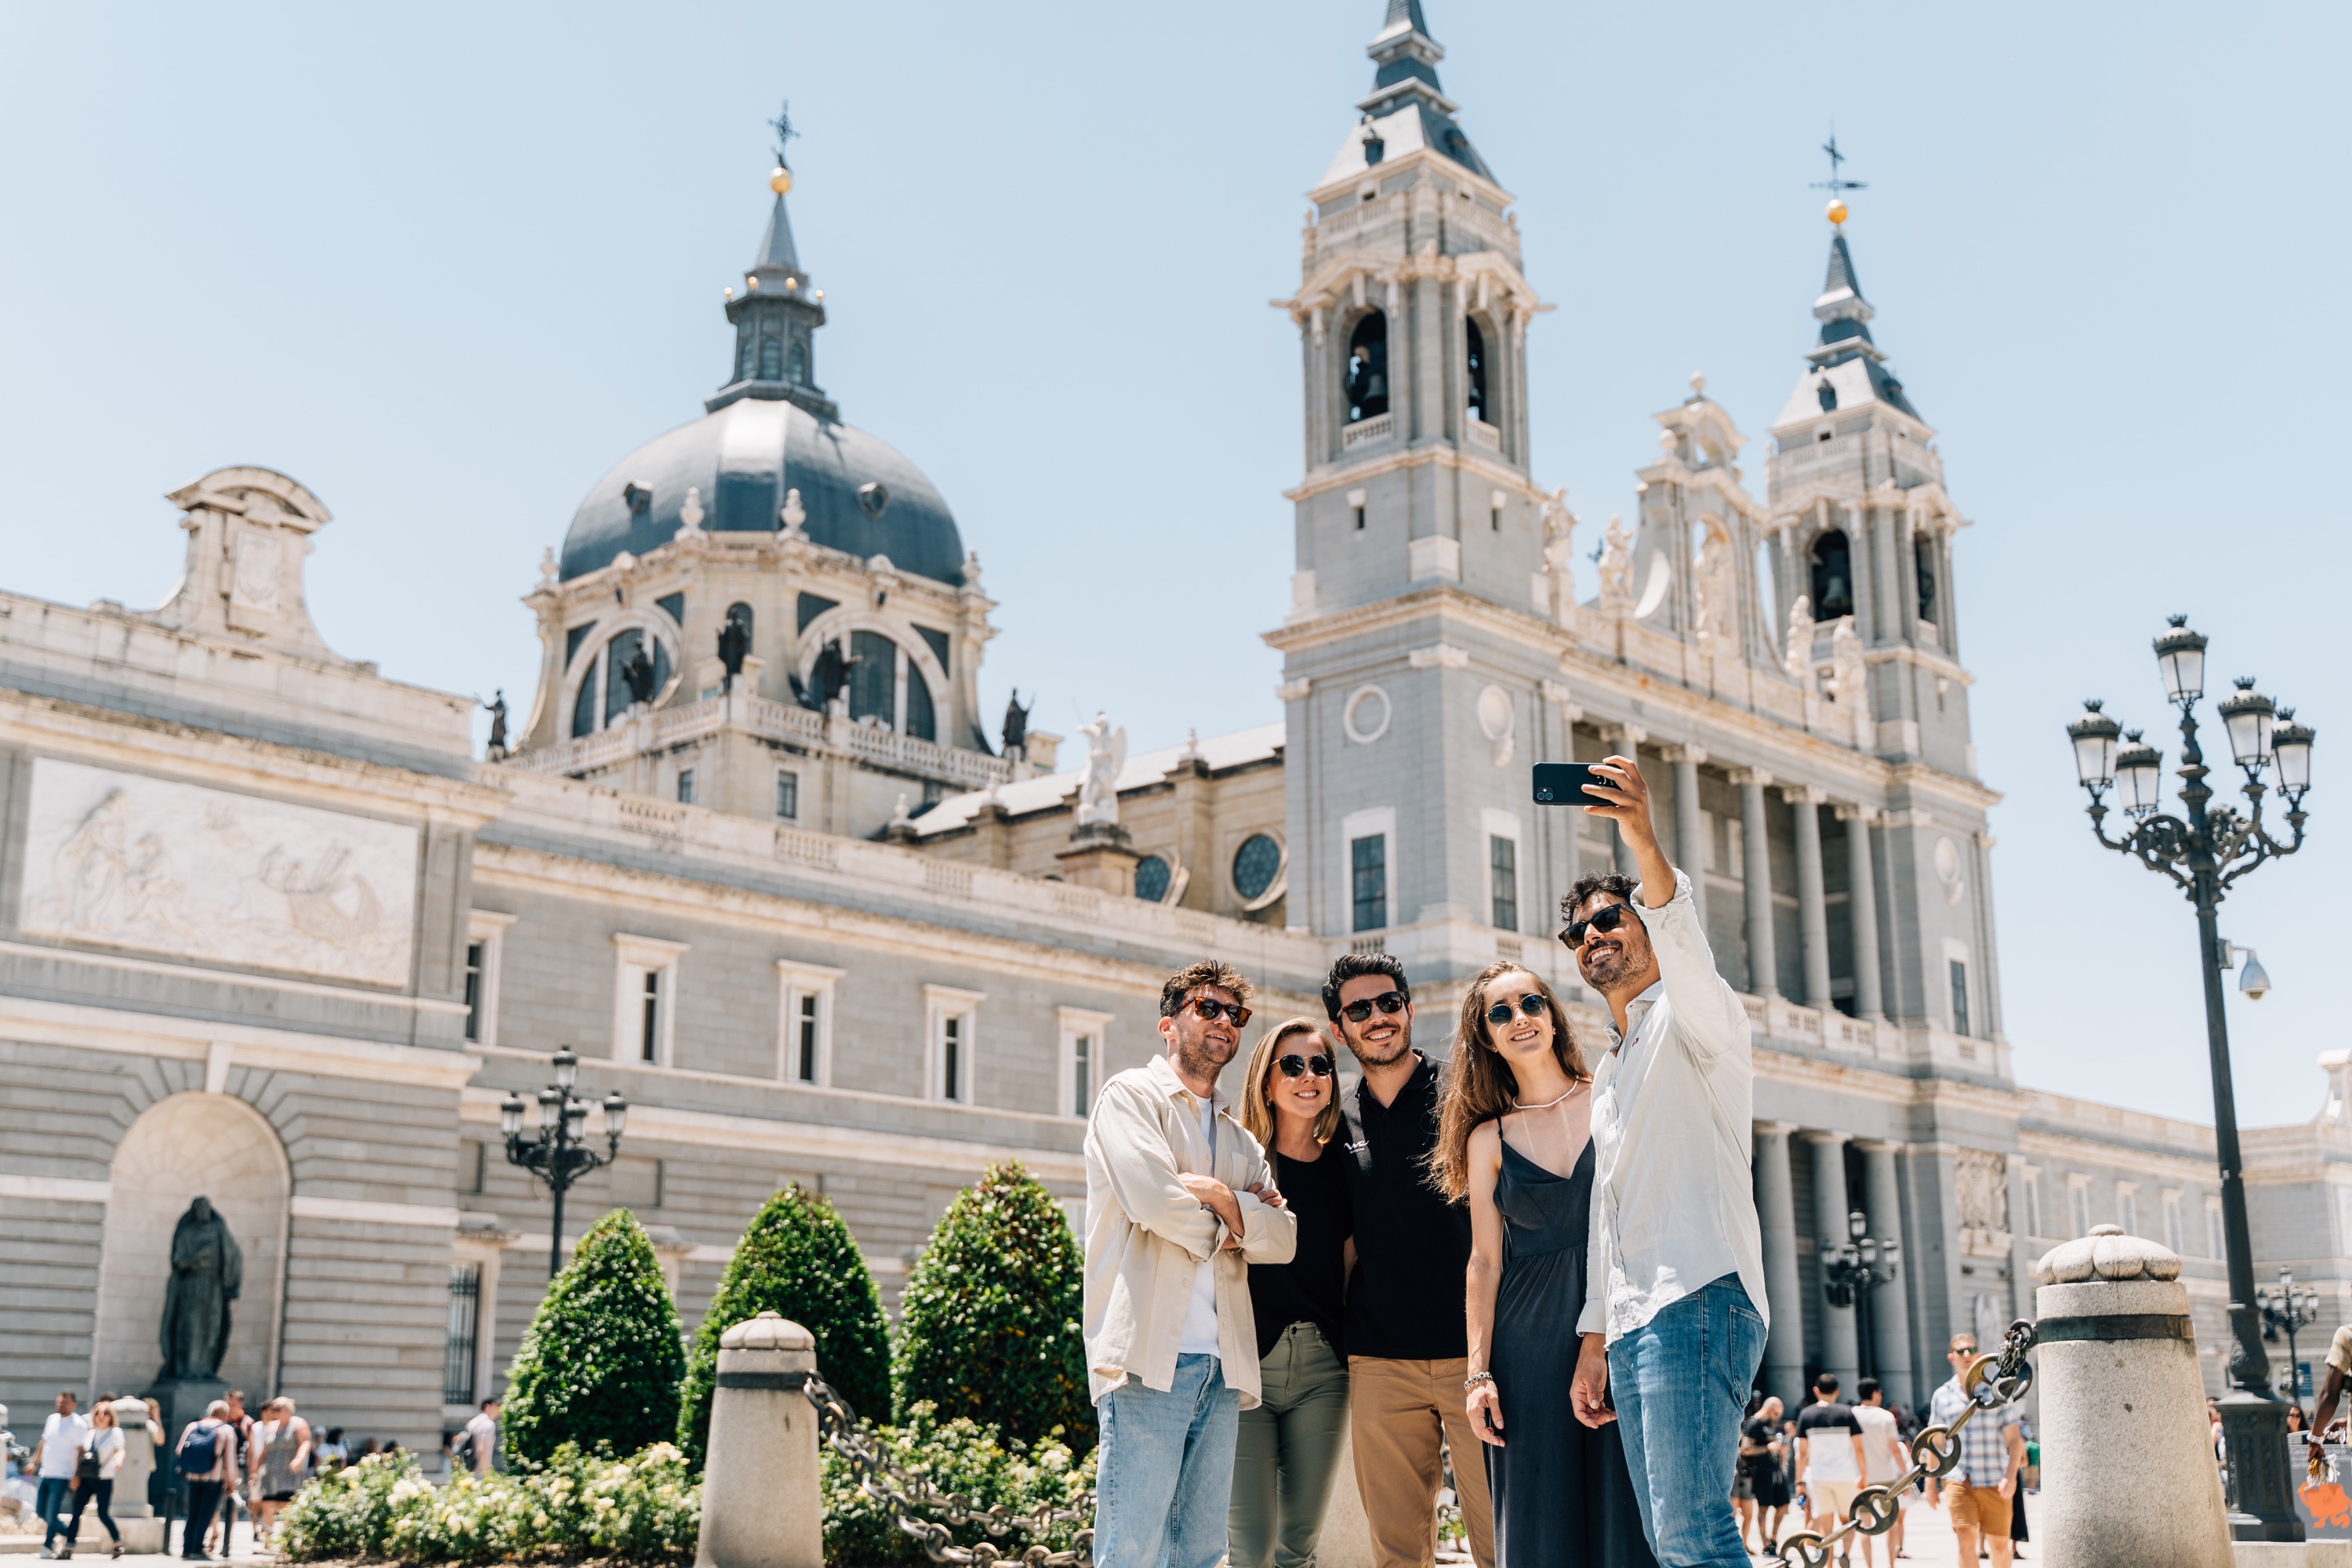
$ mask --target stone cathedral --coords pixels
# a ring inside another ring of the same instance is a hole
[[[1811,1369],[1877,1373],[1906,1401],[1940,1381],[1945,1336],[2030,1311],[2029,1259],[2101,1222],[2161,1239],[2186,1257],[2210,1382],[2220,1385],[2223,1269],[2210,1130],[2020,1088],[2002,1032],[1983,781],[1970,744],[1957,507],[1918,394],[1900,381],[1843,227],[1832,231],[1813,337],[1759,441],[1696,378],[1664,411],[1618,517],[1580,519],[1540,482],[1526,373],[1545,258],[1524,254],[1512,197],[1447,94],[1419,0],[1389,0],[1367,97],[1332,109],[1337,153],[1314,174],[1295,291],[1304,466],[1297,487],[1279,723],[1130,755],[1113,717],[1064,738],[981,711],[979,677],[996,609],[945,496],[822,389],[824,292],[791,226],[780,158],[757,247],[724,305],[736,338],[698,413],[597,479],[523,597],[543,652],[530,708],[475,754],[469,699],[409,686],[334,648],[304,604],[305,558],[333,542],[322,498],[269,468],[226,468],[173,490],[187,565],[162,608],[73,607],[0,592],[0,1237],[11,1331],[0,1401],[37,1409],[57,1387],[140,1392],[156,1381],[166,1281],[153,1261],[200,1190],[242,1250],[223,1380],[296,1395],[311,1420],[427,1448],[499,1382],[544,1284],[547,1255],[614,1205],[650,1226],[688,1322],[698,1321],[743,1223],[781,1182],[822,1189],[847,1217],[888,1300],[953,1192],[1008,1156],[1077,1203],[1085,1114],[1101,1079],[1151,1055],[1160,977],[1208,953],[1238,964],[1273,1018],[1307,1011],[1336,953],[1385,948],[1405,962],[1432,1052],[1465,979],[1499,955],[1540,971],[1595,1031],[1603,1015],[1551,933],[1567,884],[1618,853],[1591,818],[1529,804],[1531,764],[1636,752],[1757,1037],[1755,1173],[1773,1313],[1763,1381],[1791,1396]],[[2352,1304],[2352,1055],[2331,1053],[2312,1121],[2244,1134],[2256,1253],[2323,1290],[2305,1361]],[[617,1159],[572,1193],[565,1237],[500,1139],[501,1101],[538,1094],[564,1044],[581,1055],[580,1093],[630,1104]],[[1846,1305],[1824,1288],[1852,1226],[1901,1246],[1898,1279]]]

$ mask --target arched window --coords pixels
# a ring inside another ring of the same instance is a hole
[[[587,661],[574,700],[571,732],[573,737],[588,735],[625,713],[637,698],[629,678],[632,665],[641,651],[646,653],[649,670],[638,669],[638,679],[646,683],[645,700],[651,702],[668,686],[674,667],[669,647],[660,639],[634,627],[616,634]]]
[[[887,727],[897,727],[898,647],[887,635],[861,630],[851,635],[851,653],[854,662],[850,685],[850,715],[853,720],[874,718]]]
[[[755,339],[746,331],[740,339],[737,372],[737,380],[749,380],[751,374],[755,351]]]
[[[597,726],[596,700],[598,687],[598,667],[592,663],[583,677],[575,700],[571,730],[572,737],[578,738],[593,733]]]
[[[928,683],[920,672],[910,666],[908,671],[906,731],[912,737],[926,741],[937,741],[934,704]]]
[[[1471,417],[1490,423],[1487,417],[1486,362],[1483,334],[1475,319],[1465,318],[1467,408]]]
[[[1385,314],[1376,309],[1367,313],[1357,324],[1351,335],[1345,374],[1345,392],[1349,406],[1348,422],[1354,423],[1389,412],[1389,386],[1386,370],[1387,328]]]
[[[773,382],[780,379],[782,373],[782,345],[780,340],[773,337],[763,337],[761,342],[760,353],[759,380]]]
[[[1811,554],[1811,612],[1817,620],[1826,622],[1853,614],[1854,607],[1850,546],[1845,533],[1834,529],[1822,532],[1812,544]]]
[[[805,345],[796,340],[792,345],[789,363],[789,379],[793,383],[805,385],[809,380],[807,366],[807,353]]]
[[[1921,533],[1915,538],[1915,563],[1917,589],[1917,616],[1922,622],[1935,623],[1937,619],[1937,554],[1933,534]]]

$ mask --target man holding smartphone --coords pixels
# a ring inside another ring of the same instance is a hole
[[[1635,860],[1639,883],[1616,875],[1581,877],[1562,902],[1564,942],[1576,953],[1582,976],[1611,1008],[1611,1050],[1595,1068],[1591,1129],[1596,1161],[1582,1346],[1570,1393],[1576,1415],[1590,1426],[1617,1419],[1648,1542],[1663,1568],[1748,1568],[1730,1500],[1743,1411],[1767,1338],[1760,1229],[1751,1192],[1752,1061],[1750,1024],[1738,994],[1717,974],[1686,879],[1667,863],[1651,820],[1648,787],[1634,760],[1613,754],[1593,767],[1587,814],[1612,818]]]

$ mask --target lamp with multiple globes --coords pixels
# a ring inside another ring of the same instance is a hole
[[[2267,1314],[2254,1280],[2227,1033],[2222,972],[2245,955],[2240,988],[2251,1001],[2267,995],[2271,981],[2251,951],[2227,942],[2218,935],[2218,906],[2237,881],[2268,861],[2295,853],[2304,844],[2314,731],[2243,678],[2216,704],[2242,783],[2243,803],[2216,803],[2199,742],[2196,708],[2203,697],[2207,639],[2176,615],[2153,643],[2166,699],[2179,710],[2179,813],[2163,810],[2164,758],[2137,730],[2121,731],[2096,700],[2067,728],[2080,782],[2091,798],[2088,812],[2098,841],[2171,879],[2197,910],[2233,1342],[2228,1370],[2232,1388],[2221,1401],[2231,1530],[2238,1540],[2303,1540],[2287,1461],[2284,1406],[2271,1387],[2268,1354],[2262,1346]],[[2273,782],[2284,801],[2286,834],[2275,837],[2262,815]],[[2127,821],[2120,837],[2105,832],[2110,789]]]
[[[614,1160],[626,1121],[627,1101],[615,1090],[601,1101],[607,1148],[602,1154],[587,1146],[586,1121],[592,1105],[570,1093],[578,1079],[579,1058],[565,1045],[551,1058],[555,1082],[538,1091],[539,1131],[531,1136],[522,1131],[527,1105],[520,1093],[510,1091],[501,1103],[499,1121],[509,1163],[529,1171],[550,1188],[552,1199],[549,1271],[551,1279],[561,1268],[565,1193],[580,1176]]]
[[[2296,1346],[2296,1332],[2316,1321],[2319,1316],[2318,1294],[2311,1286],[2297,1287],[2290,1266],[2279,1269],[2279,1287],[2274,1290],[2267,1287],[2257,1289],[2256,1297],[2263,1325],[2263,1340],[2273,1344],[2284,1335],[2288,1348],[2287,1379],[2290,1397],[2299,1407],[2302,1393],[2302,1369]]]
[[[1826,1237],[1818,1244],[1823,1263],[1825,1293],[1832,1305],[1855,1308],[1857,1345],[1864,1369],[1871,1375],[1881,1374],[1875,1363],[1875,1338],[1871,1322],[1876,1287],[1894,1281],[1899,1273],[1900,1244],[1895,1237],[1874,1237],[1869,1235],[1869,1217],[1864,1210],[1854,1209],[1847,1216],[1848,1237],[1843,1244]]]

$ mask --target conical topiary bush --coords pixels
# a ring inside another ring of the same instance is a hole
[[[888,1343],[886,1323],[872,1277],[848,1228],[828,1200],[794,1184],[774,1194],[753,1218],[733,1254],[693,1344],[681,1401],[677,1441],[695,1465],[702,1463],[709,1420],[720,1338],[727,1329],[768,1310],[800,1323],[814,1334],[818,1373],[861,1415],[886,1421],[889,1407]]]
[[[931,1402],[942,1422],[962,1415],[996,1426],[1010,1439],[1027,1442],[1060,1430],[1063,1441],[1083,1455],[1097,1440],[1081,1334],[1083,1261],[1075,1238],[1057,1200],[1015,1162],[992,1167],[950,1205],[908,1276],[893,1370],[899,1419],[918,1402]]]
[[[616,1209],[601,1217],[581,1239],[572,1260],[554,1279],[525,1334],[509,1373],[503,1425],[509,1452],[533,1465],[544,1463],[564,1441],[625,1457],[675,1436],[684,1359],[679,1321],[650,1241],[632,1213]]]

